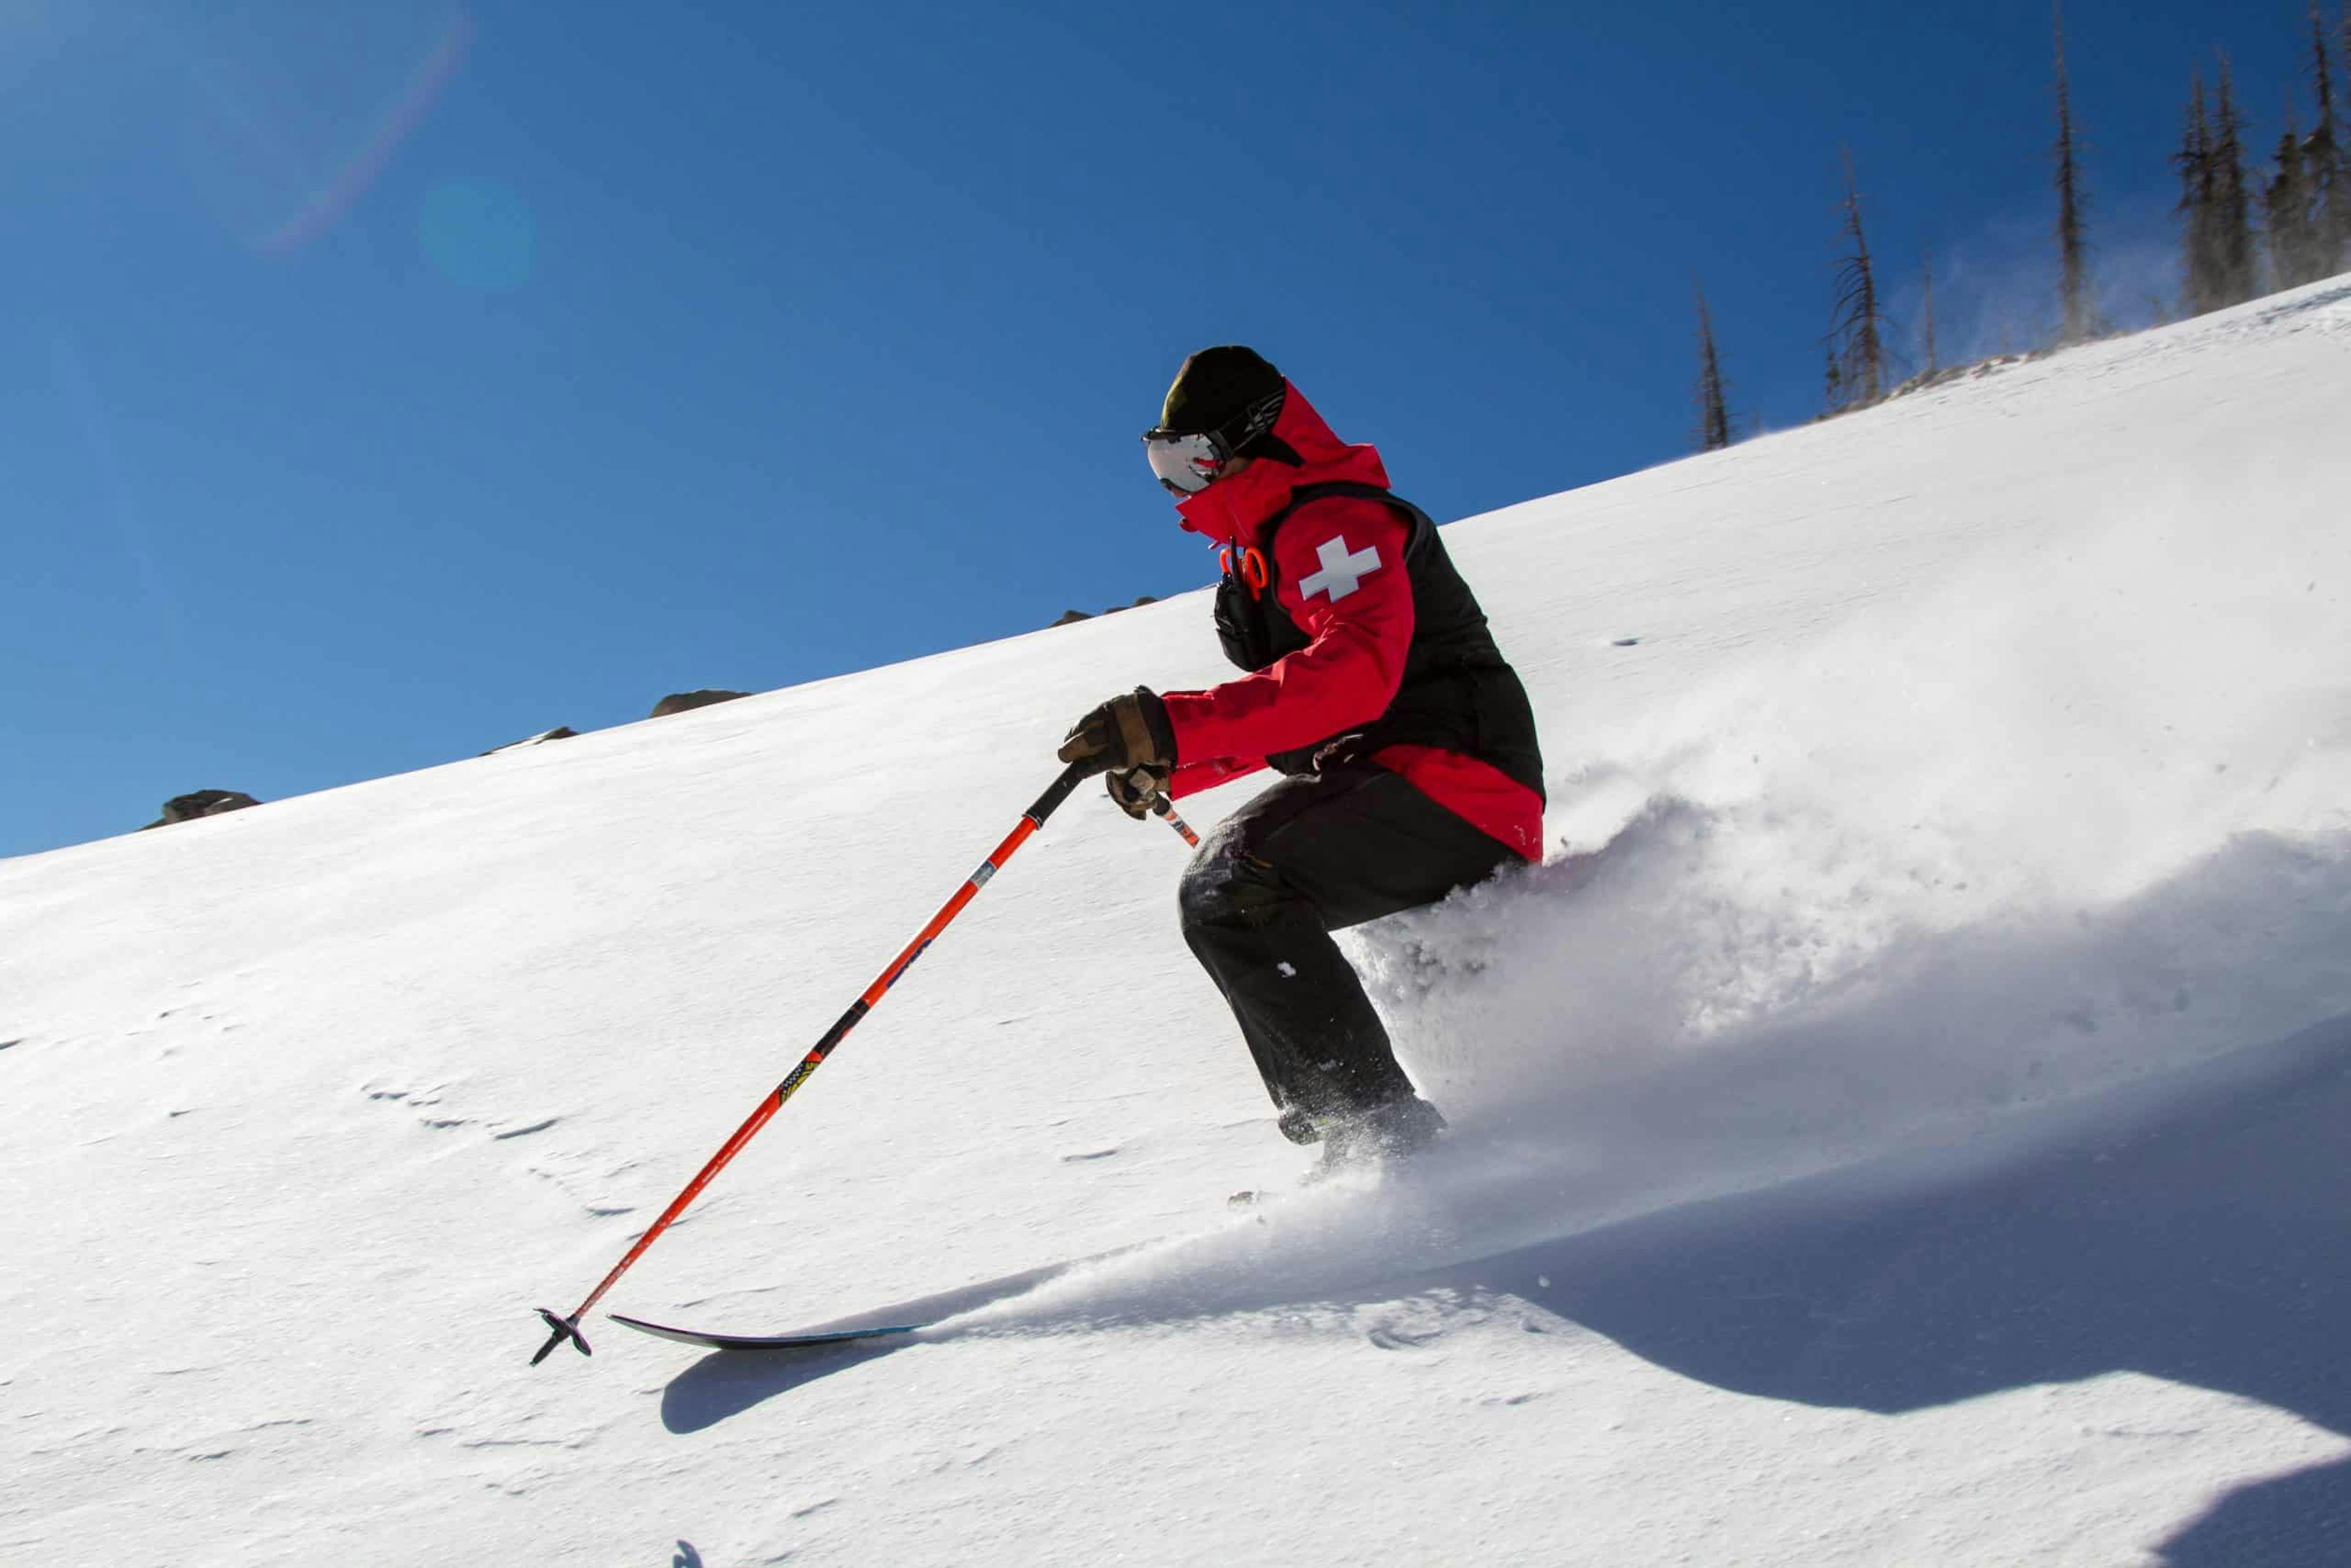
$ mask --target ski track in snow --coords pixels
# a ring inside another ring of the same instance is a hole
[[[2350,1227],[2340,1195],[2351,1099],[2351,287],[2339,284],[1941,387],[1880,410],[1469,521],[1447,535],[1537,701],[1552,773],[1548,862],[1343,937],[1452,1133],[1416,1166],[1224,1210],[1227,1189],[1287,1184],[1300,1169],[1173,927],[1174,848],[1079,796],[607,1302],[651,1319],[764,1333],[925,1322],[919,1334],[803,1355],[701,1357],[595,1322],[596,1357],[526,1369],[536,1303],[567,1309],[1032,796],[1062,725],[1111,685],[1219,679],[1199,595],[982,648],[0,866],[0,1302],[31,1328],[0,1359],[0,1553],[42,1563],[1362,1561],[2237,1563],[2351,1562]],[[1099,1029],[1106,973],[1149,1029]],[[944,798],[928,764],[943,744],[967,764]],[[1204,830],[1249,786],[1186,804]]]

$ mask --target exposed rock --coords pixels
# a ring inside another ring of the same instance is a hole
[[[255,806],[260,803],[253,797],[238,790],[204,789],[171,798],[162,807],[162,814],[156,821],[144,825],[142,831]]]
[[[1058,627],[1093,618],[1090,612],[1072,609],[1065,612],[1059,619],[1050,624],[1053,627]],[[1145,594],[1139,596],[1129,605],[1116,605],[1106,608],[1102,614],[1115,613],[1125,609],[1142,606],[1160,601],[1154,596]]]
[[[573,737],[578,732],[568,727],[559,727],[506,745],[491,748],[478,755],[486,757],[525,747],[534,746],[553,740]]]
[[[666,695],[654,706],[649,716],[656,718],[743,697],[750,694],[726,689],[708,688]]]

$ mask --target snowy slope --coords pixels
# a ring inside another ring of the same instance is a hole
[[[1552,768],[1547,864],[1353,937],[1416,1073],[1457,1132],[1415,1175],[1228,1214],[1222,1194],[1301,1169],[1172,917],[1181,845],[1081,794],[605,1303],[649,1317],[759,1332],[937,1316],[914,1342],[812,1357],[716,1358],[612,1328],[533,1371],[538,1303],[566,1311],[1050,779],[1061,728],[1103,694],[1220,677],[1201,595],[925,661],[0,866],[0,1562],[14,1563],[2337,1563],[2351,1560],[2351,1229],[2344,1167],[2351,1099],[2351,279],[1949,386],[1883,409],[1458,524],[1447,537],[1534,692]],[[1187,804],[1203,822],[1238,803],[1248,784]]]

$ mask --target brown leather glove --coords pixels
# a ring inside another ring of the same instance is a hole
[[[1108,791],[1113,801],[1133,819],[1141,821],[1150,812],[1155,802],[1166,791],[1170,771],[1163,767],[1141,766],[1123,771],[1113,770],[1105,775]]]
[[[1174,736],[1163,701],[1147,688],[1137,687],[1134,693],[1110,699],[1087,713],[1072,727],[1057,754],[1062,762],[1085,764],[1089,772],[1126,772],[1138,768],[1172,768],[1176,762]]]

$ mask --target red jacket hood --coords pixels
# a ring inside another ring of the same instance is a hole
[[[1343,444],[1294,383],[1285,382],[1286,398],[1272,433],[1300,455],[1302,466],[1262,456],[1244,473],[1212,484],[1205,490],[1176,503],[1183,528],[1219,541],[1237,540],[1245,546],[1259,543],[1258,528],[1289,505],[1293,491],[1305,486],[1339,481],[1369,484],[1386,489],[1389,480],[1378,454],[1373,445]]]

